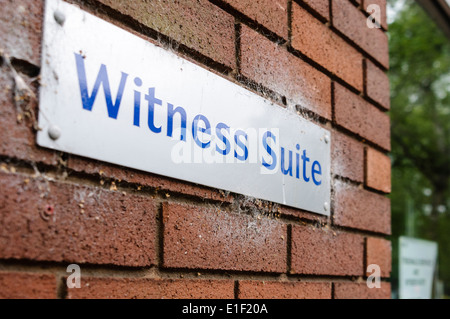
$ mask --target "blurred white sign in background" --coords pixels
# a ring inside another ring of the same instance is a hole
[[[432,288],[437,256],[438,246],[436,242],[407,237],[399,237],[399,285],[400,299],[430,299],[432,296]]]

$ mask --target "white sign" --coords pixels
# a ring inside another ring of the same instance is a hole
[[[267,100],[222,77],[63,1],[47,0],[46,5],[42,57],[39,124],[42,129],[38,134],[37,141],[41,146],[175,178],[299,208],[329,216],[330,190],[330,135],[328,131],[290,111]]]
[[[399,291],[401,299],[430,299],[432,296],[432,287],[437,255],[437,243],[429,241],[406,237],[400,237],[399,240],[400,253],[399,258]]]

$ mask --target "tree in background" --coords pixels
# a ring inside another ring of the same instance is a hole
[[[401,234],[437,241],[439,245],[439,267],[440,277],[445,283],[446,294],[450,295],[450,112],[450,42],[418,4],[411,0],[407,0],[397,13],[395,19],[389,26],[391,101],[392,158],[393,162],[392,223],[394,254],[393,289],[396,284],[398,252],[397,239]],[[392,6],[399,2],[391,0],[388,4]]]

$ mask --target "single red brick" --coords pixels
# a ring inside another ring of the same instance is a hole
[[[366,185],[371,188],[387,193],[391,193],[391,163],[390,158],[386,155],[376,150],[371,148],[367,148],[366,155]]]
[[[388,115],[369,103],[359,96],[353,93],[336,82],[334,88],[334,105],[335,119],[337,124],[374,143],[387,150],[390,150],[390,120]]]
[[[327,20],[329,20],[329,0],[303,0],[304,4],[305,3],[315,11],[321,15],[321,16]]]
[[[259,219],[255,217],[242,214],[228,213],[216,208],[209,209],[172,203],[164,203],[163,208],[164,234],[163,263],[164,267],[175,268],[206,269],[248,271],[279,272],[285,272],[287,259],[286,237],[287,229],[286,225],[276,220],[265,218]]]
[[[331,299],[331,284],[323,282],[281,282],[263,281],[265,282],[257,281],[240,281],[238,288],[238,298],[241,299]]]
[[[369,28],[367,25],[367,19],[366,15],[347,0],[332,0],[333,26],[379,62],[386,68],[389,68],[389,59],[388,40],[387,36],[382,29],[374,28]]]
[[[198,197],[204,199],[208,199],[227,202],[230,203],[233,201],[233,197],[227,193],[223,192],[203,186],[177,180],[167,177],[160,176],[110,164],[92,160],[70,155],[66,165],[75,171],[89,174],[98,175],[102,177],[124,181],[141,185],[142,186],[155,188],[162,191],[167,191]]]
[[[268,40],[259,34],[245,26],[242,26],[241,35],[241,71],[243,75],[286,97],[291,103],[299,105],[324,117],[330,119],[331,117],[331,80],[325,75],[298,58],[289,53],[286,49]]]
[[[360,188],[352,186],[340,181],[335,181],[334,188],[334,221],[336,225],[364,230],[387,234],[391,234],[391,221],[390,214],[391,210],[390,199],[384,196],[370,192]]]
[[[109,191],[92,187],[73,185],[25,175],[0,173],[0,254],[1,259],[26,259],[38,261],[46,261],[106,264],[137,267],[142,266],[149,266],[155,263],[156,205],[151,199]]]
[[[275,33],[281,37],[287,39],[288,35],[288,24],[287,1],[285,0],[276,1],[270,0],[224,0],[224,2],[228,4],[233,8]]]
[[[392,248],[391,247],[391,242],[388,240],[380,238],[368,237],[366,241],[366,265],[376,264],[380,267],[381,273],[381,277],[390,277],[392,260],[391,255]],[[371,272],[367,272],[368,277],[373,271]]]
[[[14,77],[12,72],[4,64],[0,69],[0,86],[2,89],[0,96],[0,125],[2,128],[2,132],[0,135],[0,155],[6,156],[23,160],[54,165],[58,164],[56,152],[41,148],[35,143],[36,135],[33,126],[32,120],[25,117],[24,113],[25,109],[29,108],[37,112],[37,99],[31,100],[29,105],[20,103],[20,108],[16,103],[14,97]],[[18,123],[18,114],[22,114],[22,120]],[[37,90],[32,86],[30,87],[37,96]],[[23,76],[24,81],[30,81],[27,77]]]
[[[391,299],[391,288],[390,283],[386,282],[381,282],[381,288],[368,288],[367,283],[345,282],[341,282],[337,283],[334,283],[334,299]]]
[[[291,272],[297,274],[326,275],[338,275],[342,276],[353,275],[358,276],[364,274],[364,253],[364,241],[362,236],[348,233],[334,231],[328,227],[324,228],[315,228],[312,226],[293,226],[292,233]]]
[[[136,1],[118,0],[96,0],[122,13],[131,17],[140,23],[163,34],[188,47],[193,49],[210,58],[222,64],[231,68],[235,68],[235,39],[234,18],[230,15],[213,4],[206,0],[193,0],[175,1],[171,0],[155,1],[148,1],[140,0]]]
[[[77,289],[68,289],[68,299],[234,299],[234,282],[226,280],[185,280],[163,279],[135,278],[110,278],[104,277],[100,278],[92,277],[83,277],[81,283],[81,288]]]
[[[57,297],[56,293],[57,291],[56,279],[54,275],[41,274],[35,273],[5,272],[0,272],[0,299],[56,299]]]
[[[40,43],[42,35],[42,25],[43,7],[44,1],[40,0],[36,1],[18,0],[13,1],[1,1],[0,30],[0,41],[2,50],[11,57],[26,61],[35,65],[40,65]]]
[[[305,10],[295,3],[293,3],[292,28],[292,38],[291,40],[293,48],[299,51],[348,83],[360,91],[363,89],[363,74],[362,55],[356,51],[357,50],[347,43],[334,32],[315,18]]]
[[[366,91],[367,96],[373,100],[378,103],[384,108],[388,111],[390,108],[390,85],[388,75],[383,71],[377,67],[370,61],[366,60]]]
[[[348,178],[354,181],[360,182],[364,182],[364,148],[363,144],[339,132],[335,131],[332,133],[331,156],[331,167],[333,175],[338,175],[342,177]]]
[[[388,30],[387,17],[387,4],[386,0],[364,0],[364,10],[374,18],[381,26],[384,30]],[[377,15],[372,7],[370,7],[371,10],[369,10],[369,7],[374,5],[378,5],[380,12],[379,10],[380,15],[379,20]]]

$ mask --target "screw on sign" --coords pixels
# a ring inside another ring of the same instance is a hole
[[[65,17],[64,13],[58,10],[54,12],[54,18],[57,23],[62,26],[63,26],[65,21]]]
[[[57,140],[61,135],[61,131],[58,126],[53,125],[49,128],[48,132],[49,136],[52,140]]]

